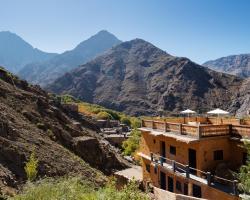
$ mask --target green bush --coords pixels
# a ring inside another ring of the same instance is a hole
[[[78,100],[72,96],[67,94],[59,96],[61,97],[61,102],[64,103],[77,103],[80,101]]]
[[[238,178],[240,181],[239,186],[239,190],[243,192],[244,193],[249,194],[250,192],[250,172],[249,174],[250,170],[250,142],[244,142],[244,145],[247,150],[247,160],[246,165],[244,165],[240,168],[240,172],[237,174],[236,174]]]
[[[34,152],[34,150],[31,154],[29,159],[28,162],[26,162],[24,169],[25,169],[26,175],[28,180],[30,181],[34,181],[36,179],[38,171],[37,170],[38,164],[38,160],[37,160]]]
[[[102,111],[103,112],[99,112],[96,117],[98,118],[96,119],[104,119],[102,120],[112,119],[112,117],[109,113]]]
[[[49,200],[47,199],[59,200],[63,199],[68,200],[149,200],[146,194],[142,193],[139,189],[135,181],[132,181],[126,186],[122,189],[118,191],[116,190],[114,181],[108,183],[105,187],[95,190],[93,183],[81,180],[78,178],[62,178],[57,180],[50,179],[46,179],[41,181],[37,183],[31,183],[27,184],[22,194],[17,195],[11,199],[16,200]]]
[[[141,126],[141,120],[139,118],[135,117],[131,117],[130,119],[131,123],[131,127],[134,129],[142,127]]]
[[[123,149],[123,154],[126,155],[131,155],[133,156],[137,149],[138,151],[141,137],[141,132],[139,130],[135,129],[131,132],[131,133],[130,137],[125,141],[124,141],[122,145]]]
[[[131,126],[131,122],[129,118],[125,116],[124,115],[121,119],[121,123],[128,125],[126,126]]]
[[[120,116],[117,114],[117,112],[110,110],[104,110],[111,115],[114,120],[120,120]]]

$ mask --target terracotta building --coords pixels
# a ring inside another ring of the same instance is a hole
[[[141,147],[139,154],[142,158],[143,180],[145,186],[150,185],[172,192],[200,198],[216,200],[239,199],[237,189],[237,180],[234,179],[230,170],[237,170],[241,165],[245,163],[247,155],[245,150],[242,146],[242,142],[243,138],[250,137],[250,121],[244,121],[236,119],[200,118],[177,118],[161,121],[143,120],[141,130],[142,134]]]

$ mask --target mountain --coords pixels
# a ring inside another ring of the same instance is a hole
[[[205,62],[203,65],[215,70],[218,71],[224,72],[242,77],[243,78],[250,77],[250,54],[242,54],[240,55],[235,55],[224,57],[218,59]]]
[[[170,55],[151,44],[141,39],[135,39],[116,46],[104,54],[68,73],[59,78],[52,84],[47,87],[48,90],[59,94],[70,94],[85,101],[102,105],[106,107],[125,112],[134,115],[155,115],[162,109],[168,113],[175,113],[186,108],[193,109],[199,111],[206,111],[218,107],[225,109],[230,109],[230,104],[233,94],[237,91],[243,80],[234,76],[213,71],[197,64],[186,58],[176,57]]]
[[[26,178],[24,167],[31,153],[34,152],[38,161],[38,176],[41,178],[45,176],[50,177],[70,175],[74,175],[93,182],[99,185],[104,183],[107,179],[105,174],[109,175],[113,170],[125,168],[126,164],[119,155],[114,150],[107,141],[102,139],[98,132],[97,126],[89,119],[77,113],[72,113],[64,108],[56,97],[48,94],[37,86],[33,86],[13,75],[0,67],[0,155],[0,197],[3,192],[10,195],[20,189]]]
[[[250,116],[250,78],[248,78],[243,81],[241,86],[239,90],[237,90],[234,96],[231,107],[233,110],[237,110],[236,114],[239,116]]]
[[[12,72],[16,73],[24,66],[29,63],[34,62],[44,61],[49,59],[56,55],[57,54],[50,53],[46,53],[37,49],[34,48],[20,37],[13,33],[7,31],[4,31],[0,32],[0,65],[2,65]]]
[[[25,66],[19,73],[20,76],[30,82],[44,86],[48,84],[53,82],[54,80],[62,75],[67,72],[92,59],[98,55],[109,49],[113,46],[119,44],[121,41],[117,39],[114,35],[106,31],[100,31],[95,35],[77,45],[73,50],[67,51],[61,54],[56,56],[49,60],[44,62],[35,63],[31,63]]]

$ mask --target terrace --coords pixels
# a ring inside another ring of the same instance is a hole
[[[196,182],[207,185],[214,188],[232,195],[238,195],[237,187],[238,181],[236,180],[231,180],[227,179],[214,175],[209,172],[206,172],[189,166],[161,156],[157,154],[151,153],[149,154],[151,155],[146,155],[143,153],[139,153],[140,156],[145,159],[150,160],[152,164],[156,167],[160,167],[166,170],[184,178],[191,179]]]
[[[142,120],[141,130],[146,131],[152,131],[152,134],[163,134],[161,135],[167,134],[181,137],[190,138],[190,140],[199,139],[208,137],[221,136],[227,136],[239,138],[245,138],[250,139],[250,120],[227,119],[205,118],[197,117],[195,118],[179,118],[164,120]]]

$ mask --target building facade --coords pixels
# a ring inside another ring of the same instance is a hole
[[[238,120],[232,121],[220,121],[215,124],[215,121],[205,118],[196,118],[194,119],[176,119],[176,121],[161,121],[143,120],[141,130],[142,134],[141,143],[141,148],[139,154],[142,158],[143,180],[145,185],[150,185],[172,192],[200,198],[217,200],[215,199],[239,199],[237,189],[237,180],[234,179],[230,170],[237,170],[241,165],[245,163],[247,155],[245,150],[242,146],[242,138],[250,136],[250,126]]]

